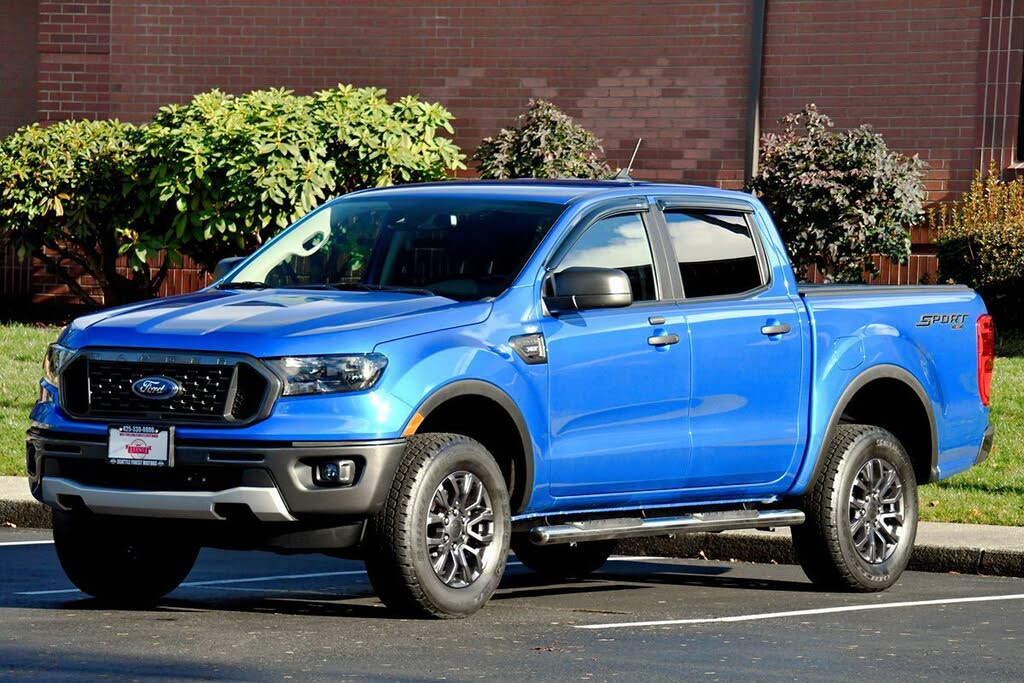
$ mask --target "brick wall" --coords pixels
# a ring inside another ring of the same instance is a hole
[[[269,0],[81,0],[39,3],[39,114],[45,121],[74,116],[111,116],[132,121],[146,121],[160,106],[215,87],[236,93],[276,85],[307,92],[341,82],[386,87],[394,97],[412,91],[442,102],[456,114],[457,142],[468,152],[520,112],[530,97],[549,98],[603,138],[611,162],[624,165],[638,137],[645,137],[633,174],[641,178],[739,187],[742,178],[752,1],[577,0],[397,0],[387,3]],[[772,130],[778,117],[813,101],[842,127],[871,122],[895,148],[929,161],[928,188],[934,201],[962,192],[975,171],[994,158],[1006,169],[1014,166],[1024,32],[1024,4],[1005,0],[769,0],[762,95],[762,130]],[[927,232],[917,231],[914,263],[903,269],[886,268],[882,281],[914,282],[935,269]]]
[[[975,173],[994,159],[1004,170],[1014,167],[1024,39],[1024,5],[1000,0],[864,0],[854,3],[809,2],[805,0],[770,0],[766,31],[762,115],[769,130],[780,117],[813,101],[842,128],[870,122],[892,148],[922,157],[928,164],[927,185],[931,201],[949,200],[966,188]],[[914,230],[914,253],[909,264],[899,268],[884,262],[876,282],[902,284],[935,278],[936,266],[929,230]]]
[[[0,2],[0,136],[8,134],[21,126],[37,120],[36,100],[37,52],[36,36],[38,11],[36,2],[28,0]]]
[[[749,2],[642,2],[517,0],[499,5],[485,0],[456,0],[445,2],[394,1],[385,9],[365,3],[283,2],[115,2],[112,21],[111,72],[111,114],[130,120],[143,120],[164,103],[184,100],[199,91],[217,87],[237,92],[283,84],[303,93],[342,82],[387,87],[395,96],[413,91],[442,102],[457,115],[458,143],[467,151],[508,122],[533,96],[551,99],[599,133],[613,162],[625,164],[638,136],[647,140],[637,166],[645,177],[733,185],[741,179],[746,56],[749,43]]]
[[[38,95],[38,113],[41,121],[52,121],[71,118],[105,118],[113,115],[110,107],[111,83],[110,44],[111,0],[79,0],[75,2],[39,2],[38,45],[39,52]]]
[[[18,310],[17,302],[12,301],[13,295],[22,300],[30,299],[33,304],[55,305],[59,307],[74,307],[80,304],[78,297],[58,278],[47,270],[41,261],[34,259],[29,263],[17,262],[10,253],[8,257],[9,268],[0,267],[0,304],[3,298],[1,294],[8,294],[7,306]],[[209,274],[202,273],[198,265],[186,257],[180,266],[170,268],[159,292],[160,297],[195,291],[211,283]],[[66,262],[63,266],[74,276],[90,297],[102,302],[103,294],[93,277],[84,273],[80,267]],[[122,258],[118,263],[117,271],[122,275],[129,276],[126,259]],[[155,273],[161,262],[151,259],[150,266]],[[9,286],[8,282],[14,283],[19,289]],[[0,306],[0,320],[4,310]]]
[[[1016,132],[1016,113],[1019,106],[1021,25],[1014,37],[1016,55],[1008,55],[997,34],[1009,32],[1011,22],[998,14],[1003,5],[1008,13],[1011,3],[971,0],[867,0],[859,2],[825,3],[794,0],[771,0],[767,23],[762,114],[768,123],[812,100],[841,127],[852,127],[868,121],[885,136],[890,146],[910,154],[918,154],[929,163],[929,188],[932,199],[944,199],[966,187],[981,162],[980,130],[982,97],[988,77],[990,99],[999,99],[1000,122]],[[998,74],[994,69],[985,77],[985,54],[990,42],[998,51]],[[1012,61],[1013,92],[1008,92],[1004,68],[1009,57]],[[1004,97],[1012,104],[1013,122],[1005,121]],[[1010,135],[999,137],[997,147],[1013,145]],[[994,7],[997,17],[989,16]]]

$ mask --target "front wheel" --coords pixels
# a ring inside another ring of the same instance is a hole
[[[198,547],[186,540],[153,534],[139,521],[102,518],[87,514],[55,510],[53,514],[53,536],[58,559],[67,576],[77,588],[103,602],[126,607],[150,607],[179,586],[191,570],[197,557]]]
[[[438,618],[466,617],[480,609],[494,593],[504,573],[511,526],[509,496],[502,473],[490,453],[475,440],[456,434],[428,433],[411,437],[385,504],[370,521],[366,553],[367,573],[377,594],[387,606],[401,612]]]
[[[908,455],[896,437],[886,430],[874,426],[845,424],[838,427],[829,445],[822,470],[805,495],[804,508],[807,518],[805,524],[793,528],[792,535],[795,553],[806,574],[816,584],[828,589],[861,592],[881,591],[894,584],[908,565],[915,541],[918,516],[918,502],[915,473]]]

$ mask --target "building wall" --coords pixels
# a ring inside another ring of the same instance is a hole
[[[652,0],[395,0],[387,3],[314,0],[81,0],[39,3],[39,115],[44,121],[81,116],[109,116],[143,122],[163,105],[215,87],[234,92],[281,85],[303,93],[341,83],[386,87],[394,97],[411,92],[443,103],[456,115],[457,143],[470,154],[481,139],[508,124],[532,96],[552,100],[602,137],[611,163],[625,165],[638,137],[645,138],[633,173],[638,178],[739,187],[742,182],[753,0],[680,1]],[[871,122],[895,148],[929,161],[928,186],[932,200],[946,199],[965,189],[975,171],[994,158],[1005,168],[1014,167],[1024,36],[1024,4],[1006,0],[768,0],[760,121],[763,130],[777,129],[776,119],[813,101],[842,127]],[[935,269],[926,231],[917,231],[915,263],[901,270],[887,269],[883,281],[917,281]]]
[[[647,139],[639,164],[647,177],[735,185],[741,178],[746,57],[749,38],[749,2],[639,2],[518,0],[497,5],[490,1],[394,2],[384,9],[371,3],[271,2],[115,2],[112,24],[110,113],[129,120],[144,120],[161,105],[215,87],[235,92],[282,85],[303,93],[340,83],[387,87],[393,96],[414,92],[443,103],[457,115],[458,143],[467,151],[508,122],[534,96],[553,100],[600,134],[613,161],[624,164],[638,136]]]
[[[37,42],[36,38],[38,10],[36,1],[20,0],[16,2],[0,2],[0,136],[6,135],[21,126],[37,120],[36,100],[37,52]]]

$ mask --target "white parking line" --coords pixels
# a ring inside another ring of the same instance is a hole
[[[14,546],[37,545],[53,544],[53,540],[36,540],[32,541],[20,541],[0,542],[0,546]]]
[[[836,607],[720,617],[668,620],[577,625],[573,628],[592,630],[660,626],[689,625],[715,623],[729,623],[837,613],[908,607],[1019,600],[1024,600],[1024,594],[1011,594],[1010,595],[982,596],[874,604],[842,606]]]

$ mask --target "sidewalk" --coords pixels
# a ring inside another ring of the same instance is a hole
[[[911,570],[934,572],[950,572],[1024,577],[1024,527],[1014,527],[925,522],[920,524],[915,552],[910,565]],[[628,539],[619,543],[619,553],[626,554],[768,563],[790,564],[794,563],[788,528],[771,531],[733,531],[716,534],[688,534],[671,537]],[[0,523],[9,522],[20,528],[49,528],[51,518],[48,510],[32,498],[25,477],[0,477]]]
[[[923,522],[919,524],[914,554],[909,568],[916,571],[979,574],[1024,577],[1024,527],[1013,527],[949,523]],[[795,564],[788,527],[770,531],[743,530],[711,534],[680,535],[673,538],[650,538],[630,539],[620,542],[619,553],[676,557],[702,557],[707,559],[786,564]]]
[[[49,510],[37,502],[30,493],[26,477],[0,476],[0,525],[7,523],[13,524],[20,528],[49,528],[51,524],[51,516]]]

